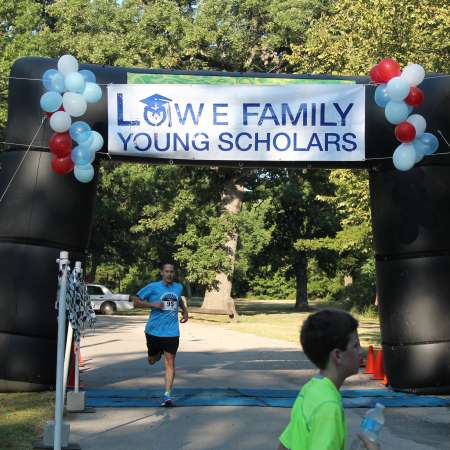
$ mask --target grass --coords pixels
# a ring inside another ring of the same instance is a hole
[[[294,301],[278,300],[259,300],[237,299],[235,303],[239,316],[239,322],[231,322],[227,316],[219,316],[196,313],[190,314],[192,320],[215,324],[220,324],[225,327],[239,332],[255,334],[264,337],[285,340],[292,342],[298,342],[299,330],[303,322],[311,312],[298,312],[293,309]],[[359,334],[362,346],[365,351],[370,344],[380,348],[381,344],[379,321],[371,309],[360,315],[353,313],[359,321]],[[322,303],[318,301],[313,301],[309,303],[313,310],[329,307],[340,308],[339,304]],[[201,298],[195,298],[189,303],[193,306],[201,306]]]
[[[0,393],[0,450],[32,450],[32,441],[36,440],[42,434],[42,430],[45,422],[54,417],[54,392],[44,392],[16,393]]]

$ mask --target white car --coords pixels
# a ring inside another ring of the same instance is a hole
[[[92,307],[95,311],[99,311],[103,314],[110,315],[117,311],[125,311],[134,309],[134,305],[129,294],[114,294],[105,286],[98,284],[87,284],[87,291],[90,298]]]

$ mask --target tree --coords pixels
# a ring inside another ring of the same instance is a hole
[[[30,0],[3,0],[0,4],[0,118],[0,136],[3,140],[7,114],[8,82],[11,68],[15,60],[24,56],[45,54],[45,48],[42,47],[39,34],[40,30],[45,26],[46,21],[45,10],[42,2]],[[29,82],[36,83],[37,81],[30,80]]]
[[[448,13],[448,5],[436,0],[402,0],[395,2],[387,0],[338,0],[317,19],[311,23],[302,45],[292,45],[292,53],[285,58],[295,71],[305,73],[329,73],[345,75],[367,75],[371,66],[383,58],[389,56],[398,60],[402,66],[410,62],[422,64],[427,71],[448,72],[450,68],[450,48],[448,44],[448,33],[450,29],[450,17]],[[330,180],[336,185],[336,198],[328,198],[335,206],[339,212],[341,230],[334,238],[325,238],[315,244],[331,249],[341,256],[339,260],[339,267],[344,273],[353,275],[362,280],[367,288],[355,296],[361,304],[372,302],[375,288],[373,252],[371,246],[371,231],[367,173],[363,172],[331,170]],[[301,247],[304,243],[300,241],[296,244]]]
[[[325,236],[334,236],[338,225],[336,221],[333,207],[328,203],[320,200],[320,195],[332,195],[332,188],[327,179],[327,174],[321,171],[290,169],[268,171],[261,177],[264,187],[264,195],[271,199],[265,219],[266,226],[271,228],[271,239],[263,252],[267,259],[271,261],[273,269],[289,267],[296,281],[296,293],[295,310],[308,310],[307,274],[308,264],[308,258],[315,254],[321,247],[315,248],[295,245],[298,240],[302,239],[309,242]]]

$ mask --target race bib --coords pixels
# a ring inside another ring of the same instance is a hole
[[[161,298],[161,302],[163,303],[163,310],[166,311],[176,311],[177,309],[177,305],[178,299],[176,295],[172,294],[166,294]]]

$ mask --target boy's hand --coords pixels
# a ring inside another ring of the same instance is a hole
[[[182,314],[182,318],[180,319],[180,323],[186,323],[188,320],[188,314],[187,310],[184,310]]]
[[[358,438],[363,442],[364,446],[367,450],[380,450],[380,445],[377,443],[372,442],[366,438],[363,434],[359,433],[357,433]]]

